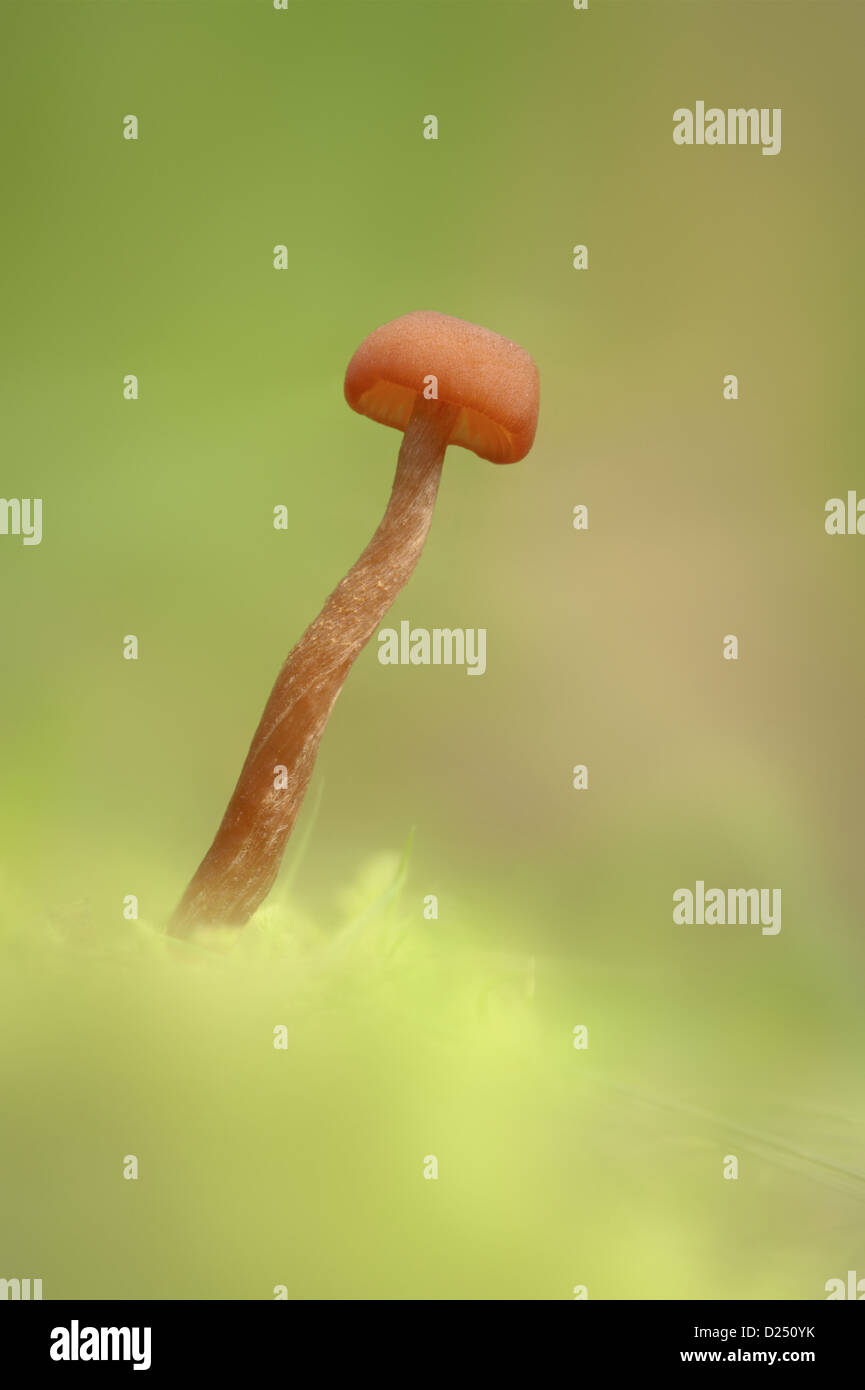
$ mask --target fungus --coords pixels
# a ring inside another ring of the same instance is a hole
[[[353,410],[404,432],[393,487],[384,516],[371,541],[284,662],[271,693],[217,834],[170,921],[171,934],[183,935],[198,924],[244,925],[269,893],[310,779],[324,728],[353,663],[412,574],[429,531],[446,447],[455,443],[499,465],[523,459],[533,443],[538,413],[538,372],[532,357],[515,343],[487,329],[437,312],[409,313],[375,330],[354,353],[345,376],[345,398]],[[275,770],[279,765],[288,771],[276,786]]]

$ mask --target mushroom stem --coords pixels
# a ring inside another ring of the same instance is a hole
[[[199,923],[243,925],[266,897],[277,875],[284,849],[310,780],[323,731],[352,664],[415,569],[430,527],[445,451],[459,408],[444,401],[429,401],[418,396],[401,445],[393,487],[385,514],[371,541],[285,661],[268,700],[228,806],[214,840],[171,919],[169,933],[181,937]],[[286,767],[285,786],[276,787],[278,767]]]

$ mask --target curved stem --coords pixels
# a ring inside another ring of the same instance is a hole
[[[405,432],[388,507],[372,540],[285,661],[268,700],[219,830],[170,921],[170,933],[180,936],[199,923],[244,924],[269,893],[311,776],[323,731],[352,664],[411,575],[420,556],[430,526],[446,447],[458,409],[444,402],[426,401],[419,396]],[[275,787],[278,766],[286,767],[285,787]]]

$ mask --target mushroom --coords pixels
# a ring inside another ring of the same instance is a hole
[[[407,313],[377,329],[362,343],[350,361],[345,378],[345,398],[353,410],[404,432],[391,495],[383,519],[369,544],[287,658],[274,685],[217,834],[170,921],[170,933],[182,936],[198,924],[243,925],[269,893],[308,785],[325,725],[353,663],[414,571],[429,531],[446,447],[455,443],[497,464],[515,463],[528,453],[535,435],[539,395],[538,371],[531,356],[517,344],[485,328],[433,311]],[[275,770],[281,766],[288,770],[279,781]]]

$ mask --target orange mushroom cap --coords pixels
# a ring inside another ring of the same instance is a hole
[[[539,405],[539,372],[530,354],[514,342],[486,328],[434,311],[416,311],[395,319],[372,332],[355,352],[346,371],[345,398],[354,410],[384,424],[405,431],[418,394],[424,391],[426,377],[436,377],[438,399],[461,407],[447,442],[466,448],[495,463],[513,463],[527,455],[535,435]]]

